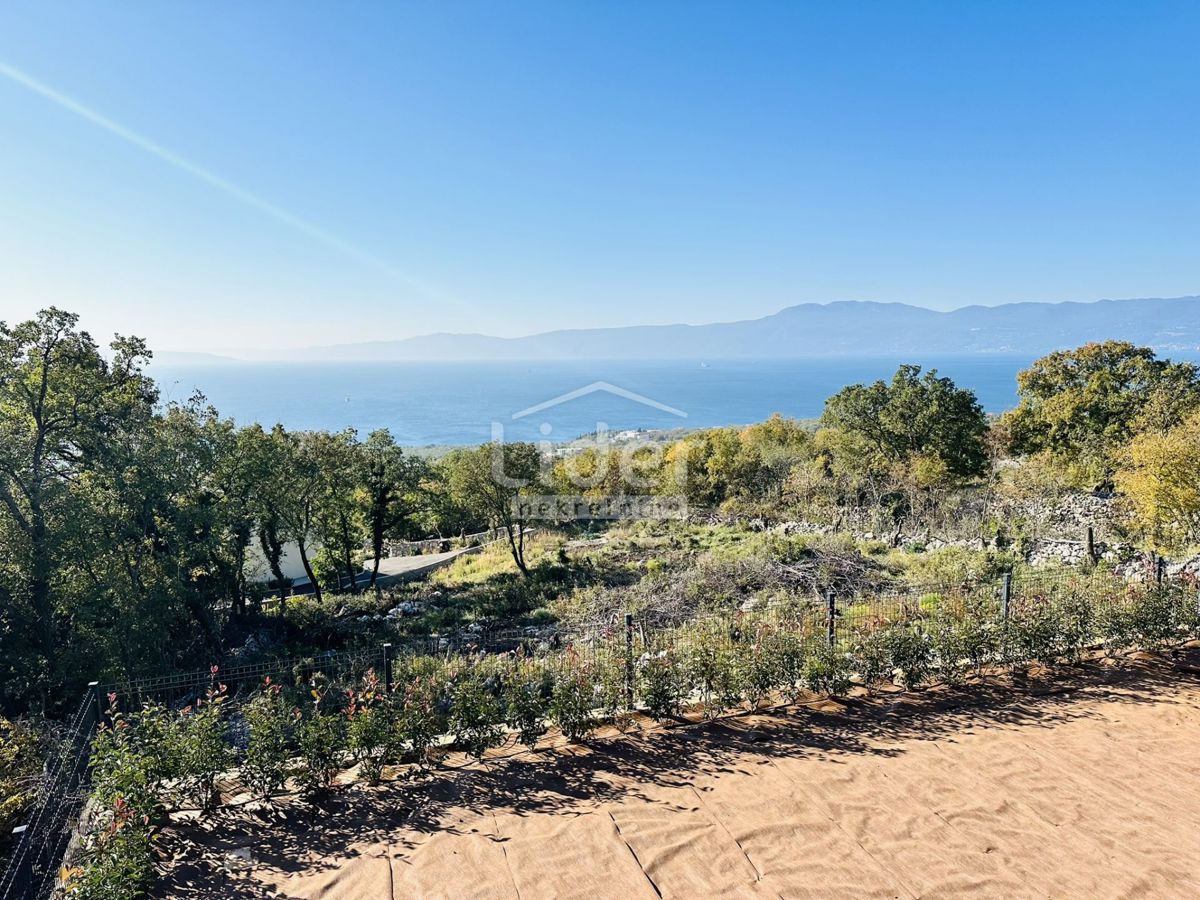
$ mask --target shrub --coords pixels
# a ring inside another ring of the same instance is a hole
[[[243,711],[243,717],[248,727],[247,743],[241,767],[241,780],[258,798],[266,798],[286,785],[289,773],[291,713],[283,698],[280,686],[272,683],[268,676],[261,694],[247,703]]]
[[[735,657],[738,663],[737,686],[754,709],[776,689],[785,686],[780,651],[779,630],[762,621],[753,628],[752,641]]]
[[[1001,650],[1002,629],[998,619],[998,611],[982,598],[974,597],[963,601],[939,604],[928,625],[934,655],[944,677],[952,681],[960,672],[964,664],[980,675],[986,665],[998,658]]]
[[[1046,596],[1034,596],[1014,605],[1008,624],[1008,648],[1012,662],[1025,662],[1035,660],[1051,664],[1061,655],[1065,638],[1065,624],[1059,608]]]
[[[488,749],[499,744],[502,737],[503,710],[499,697],[500,680],[498,674],[485,672],[481,665],[469,665],[459,672],[454,680],[449,721],[450,730],[455,734],[456,741],[470,755],[481,758]]]
[[[226,686],[216,681],[216,667],[212,672],[213,680],[206,692],[205,697],[197,700],[194,706],[186,708],[181,714],[176,734],[177,774],[183,794],[206,812],[214,806],[218,797],[216,782],[219,775],[228,768],[230,751],[225,739],[224,705],[227,699]]]
[[[593,666],[596,700],[596,704],[605,719],[612,721],[623,732],[631,720],[631,712],[627,709],[626,660],[623,648],[616,650],[615,645],[609,647],[609,652],[598,655]]]
[[[381,779],[385,764],[397,756],[397,736],[393,721],[394,708],[386,691],[372,668],[363,677],[360,691],[348,691],[347,720],[347,745],[362,775],[369,781],[373,783]]]
[[[545,720],[549,711],[549,699],[553,690],[553,680],[548,671],[533,660],[518,659],[506,681],[505,702],[507,723],[517,734],[519,741],[533,750],[545,730]]]
[[[793,703],[798,700],[805,680],[806,663],[808,654],[807,640],[802,632],[786,628],[778,630],[774,638],[774,651],[776,655],[777,676],[778,686],[788,701]]]
[[[162,783],[169,773],[164,770],[162,751],[167,743],[150,748],[144,739],[159,730],[157,720],[166,716],[162,707],[148,707],[142,714],[148,728],[144,731],[136,727],[138,721],[125,716],[118,707],[116,694],[109,694],[108,722],[102,724],[93,740],[91,758],[93,799],[103,808],[128,810],[132,816],[150,820],[158,817],[162,809]]]
[[[346,745],[345,717],[339,713],[325,709],[329,704],[325,692],[314,679],[310,692],[312,700],[307,714],[295,709],[297,743],[302,766],[299,773],[299,780],[306,790],[315,791],[331,788],[335,781]]]
[[[13,721],[0,717],[0,836],[6,836],[12,826],[36,796],[38,782],[42,768],[43,737],[41,733],[27,722]],[[3,837],[0,837],[0,853],[3,853]]]
[[[891,653],[886,640],[887,626],[869,628],[865,633],[859,633],[856,637],[853,648],[853,664],[867,685],[884,680],[891,682],[893,674],[893,666],[891,662]]]
[[[919,624],[915,623],[883,625],[860,638],[856,646],[854,656],[863,677],[866,682],[885,680],[891,682],[898,673],[906,688],[913,689],[919,686],[926,676],[932,664],[932,647],[929,639]]]
[[[593,714],[596,692],[592,667],[581,661],[573,651],[567,654],[565,668],[556,676],[550,702],[550,717],[570,741],[576,742],[585,739],[591,732],[594,726]]]
[[[74,900],[126,900],[146,896],[153,883],[155,872],[151,849],[152,835],[143,816],[119,798],[101,818],[108,821],[95,829],[87,838],[82,855],[82,867],[65,872],[66,895]]]
[[[706,716],[715,716],[723,709],[738,703],[742,697],[739,668],[735,652],[730,645],[730,636],[720,624],[703,623],[689,633],[686,645],[686,658],[685,667],[689,684],[699,691]]]
[[[414,667],[404,685],[399,712],[394,721],[396,747],[407,747],[409,753],[418,765],[425,766],[430,748],[447,727],[447,712],[450,706],[445,681],[434,666],[424,667]]]
[[[1058,613],[1061,626],[1061,638],[1058,653],[1072,663],[1077,663],[1094,640],[1096,621],[1096,614],[1092,598],[1078,591],[1073,591],[1058,600]]]
[[[815,693],[828,696],[843,694],[850,688],[848,656],[825,644],[817,642],[805,658],[803,677],[804,683]]]
[[[663,650],[656,653],[643,655],[637,665],[637,689],[639,698],[654,719],[663,721],[676,715],[687,692],[686,681],[679,661],[672,651]]]
[[[1149,586],[1134,592],[1129,608],[1129,618],[1131,629],[1138,644],[1148,649],[1155,649],[1170,641],[1179,639],[1184,619],[1182,600],[1184,593],[1167,588]]]

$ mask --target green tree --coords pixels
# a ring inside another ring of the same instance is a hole
[[[387,536],[406,523],[415,510],[418,500],[418,492],[426,467],[421,459],[406,456],[387,429],[372,431],[363,447],[363,475],[366,498],[366,519],[373,561],[369,587],[376,588],[384,543]]]
[[[1115,476],[1116,487],[1126,499],[1133,523],[1155,549],[1166,551],[1180,550],[1200,543],[1200,412],[1196,412],[1180,424],[1164,433],[1148,431],[1136,436],[1122,454]]]
[[[838,429],[862,440],[870,449],[875,458],[884,462],[908,464],[921,457],[937,457],[951,475],[961,478],[977,477],[986,471],[987,460],[982,439],[988,426],[985,414],[972,391],[957,388],[951,379],[938,376],[935,369],[922,374],[919,366],[901,365],[890,383],[878,381],[870,385],[849,385],[827,400],[822,420],[824,425]]]
[[[322,548],[345,575],[351,592],[357,592],[359,568],[355,561],[364,544],[365,533],[363,517],[364,504],[364,455],[353,428],[337,433],[315,432],[308,436],[308,446],[319,471],[321,482],[315,513],[316,532]]]
[[[322,453],[323,440],[318,433],[287,434],[278,429],[283,435],[285,459],[289,466],[289,475],[286,483],[285,500],[280,508],[283,524],[283,533],[296,544],[301,563],[318,602],[322,599],[321,585],[314,569],[309,551],[320,542],[319,511],[326,492],[325,470],[323,464],[328,462],[328,454]]]
[[[32,642],[52,680],[57,677],[61,630],[69,620],[69,610],[56,609],[55,581],[69,552],[67,536],[75,531],[75,504],[86,495],[86,475],[105,454],[107,445],[124,433],[142,427],[151,416],[158,395],[152,381],[141,370],[149,355],[141,340],[118,337],[110,344],[111,354],[107,359],[90,336],[76,328],[79,317],[51,307],[15,327],[0,322],[0,501],[13,527],[4,533],[20,542],[5,549],[10,558],[20,559],[18,592],[28,601],[34,637]]]
[[[1002,418],[1014,453],[1047,452],[1063,460],[1087,466],[1101,482],[1108,480],[1115,469],[1117,453],[1134,435],[1144,431],[1166,432],[1200,404],[1200,373],[1195,365],[1158,359],[1152,350],[1121,341],[1085,344],[1077,349],[1053,353],[1041,358],[1017,375],[1019,404]]]
[[[529,443],[503,443],[493,442],[473,449],[455,450],[443,460],[451,493],[458,504],[488,523],[490,527],[504,529],[514,561],[523,575],[530,574],[525,559],[525,534],[529,513],[520,501],[533,491],[540,475],[541,461],[536,447]]]

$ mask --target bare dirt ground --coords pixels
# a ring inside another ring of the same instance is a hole
[[[1200,652],[1193,650],[1172,661],[1144,655],[1118,663],[1096,662],[1041,678],[998,679],[984,684],[822,703],[625,736],[471,763],[453,756],[431,776],[374,788],[351,787],[320,806],[294,802],[268,812],[233,807],[211,823],[173,828],[162,843],[175,857],[158,895],[188,898],[449,898],[950,897],[1198,897],[1200,886]]]

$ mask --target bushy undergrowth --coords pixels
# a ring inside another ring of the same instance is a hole
[[[26,721],[13,721],[0,717],[0,858],[2,860],[11,828],[35,798],[42,767],[42,759],[46,738],[41,729]]]

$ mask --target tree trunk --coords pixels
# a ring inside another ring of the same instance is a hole
[[[357,573],[352,561],[352,548],[349,530],[349,524],[344,517],[341,520],[343,561],[349,581],[349,589],[352,594],[357,593],[357,581],[356,577]]]
[[[320,603],[322,600],[322,590],[311,566],[303,540],[298,541],[299,553],[303,567],[308,578],[313,587],[314,598]]]
[[[46,692],[57,682],[58,656],[51,587],[51,561],[49,557],[49,534],[40,509],[32,513],[29,537],[31,543],[30,600],[37,622],[37,643],[45,660],[46,678],[42,688],[43,707],[49,698]]]
[[[286,608],[287,592],[287,580],[282,572],[281,562],[283,551],[282,541],[279,539],[277,526],[272,522],[260,526],[259,537],[261,547],[277,586],[281,611]]]
[[[529,571],[525,562],[524,555],[523,535],[524,529],[520,526],[515,526],[511,523],[506,522],[504,526],[510,543],[510,548],[514,561],[523,577],[529,577]],[[518,533],[520,538],[518,543]]]
[[[376,589],[384,541],[384,523],[378,517],[372,524],[372,544],[373,562],[369,585],[369,589]]]

